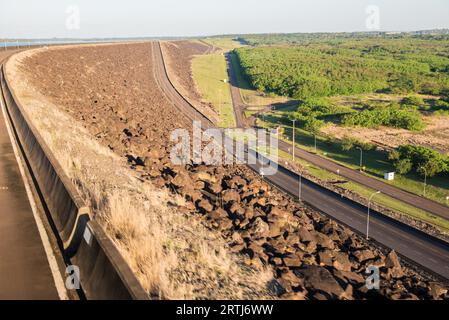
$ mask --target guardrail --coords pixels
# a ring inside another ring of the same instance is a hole
[[[36,183],[36,188],[41,195],[55,228],[63,250],[70,262],[78,266],[80,271],[79,279],[86,298],[91,299],[132,299],[147,300],[148,296],[110,238],[105,233],[98,223],[90,219],[90,210],[80,195],[70,179],[64,172],[61,166],[18,101],[13,89],[10,85],[2,64],[0,72],[0,85],[8,116],[17,142],[25,160],[28,168]]]

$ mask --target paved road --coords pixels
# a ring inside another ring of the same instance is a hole
[[[351,169],[319,156],[299,148],[295,148],[295,156],[322,168],[335,173],[339,171],[340,175],[350,180],[358,183],[372,189],[378,190],[391,197],[431,213],[442,218],[449,220],[449,207],[398,188],[379,180],[368,176],[356,170]],[[247,125],[243,112],[246,107],[243,101],[242,101],[235,74],[228,57],[228,72],[230,80],[232,98],[235,109],[237,124],[238,127],[243,127]],[[284,141],[279,141],[279,147],[283,152],[291,153],[292,145]]]
[[[419,264],[428,270],[449,280],[449,244],[445,243],[426,234],[390,219],[379,213],[372,211],[370,229],[371,238],[388,247],[394,249],[403,256]],[[302,200],[321,211],[330,217],[345,224],[360,234],[366,234],[366,208],[323,188],[308,180],[302,178]],[[179,95],[168,79],[164,70],[162,57],[158,53],[158,43],[152,43],[155,68],[155,76],[162,90],[176,107],[190,118],[203,121],[203,116],[191,105]],[[266,180],[293,196],[297,196],[299,188],[299,176],[285,168],[280,168],[275,175],[265,177]],[[258,173],[260,168],[257,164],[248,166]],[[205,128],[212,125],[205,124]]]
[[[0,110],[0,233],[1,237],[0,248],[0,299],[59,299],[54,280],[28,198],[24,184],[8,133],[3,115]],[[1,52],[0,60],[7,57],[7,53]],[[3,105],[3,99],[0,104]]]

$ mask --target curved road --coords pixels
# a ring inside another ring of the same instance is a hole
[[[404,257],[420,265],[429,271],[444,278],[449,280],[449,244],[393,220],[375,211],[371,211],[370,237],[385,246],[394,249]],[[334,219],[346,225],[360,234],[365,234],[366,226],[366,208],[323,188],[317,184],[302,178],[302,200]],[[212,127],[212,124],[205,120],[203,115],[199,112],[182,97],[170,82],[165,71],[164,62],[157,42],[152,42],[152,49],[154,68],[154,74],[158,84],[169,100],[182,112],[192,120],[201,120],[205,127]],[[299,176],[281,166],[275,175],[265,177],[266,180],[293,196],[297,197],[299,186]],[[257,164],[248,166],[258,173],[260,168]]]
[[[378,190],[391,197],[431,213],[442,218],[449,220],[449,207],[426,198],[417,195],[393,186],[375,178],[370,177],[356,170],[348,168],[330,160],[296,147],[295,150],[295,156],[331,172],[339,172],[340,175],[350,180],[358,183],[372,189]],[[228,56],[227,62],[231,88],[231,94],[235,110],[237,125],[239,127],[243,127],[247,124],[245,123],[243,112],[246,107],[245,103],[242,101],[235,74]],[[292,145],[279,139],[279,149],[290,154]]]

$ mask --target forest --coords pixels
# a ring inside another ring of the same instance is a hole
[[[291,33],[269,34],[251,34],[237,37],[235,40],[239,41],[242,43],[252,46],[287,45],[298,45],[310,43],[325,42],[339,42],[351,39],[364,40],[368,38],[373,39],[406,39],[439,40],[449,40],[449,29],[437,29],[435,30],[430,30],[410,32],[393,33],[373,31],[371,32],[353,32],[331,33]]]
[[[247,47],[234,49],[245,76],[255,89],[297,99],[367,93],[417,93],[435,95],[446,95],[449,90],[449,40],[431,40],[411,37],[395,39],[366,37],[368,38],[321,39],[294,46],[275,46]]]

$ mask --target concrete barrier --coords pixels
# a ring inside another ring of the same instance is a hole
[[[96,221],[89,221],[83,235],[83,239],[76,255],[72,260],[73,264],[79,267],[80,273],[80,281],[83,287],[83,291],[88,299],[100,299],[115,300],[122,299],[147,300],[148,296],[139,283],[129,266],[124,260],[113,243]]]
[[[8,81],[3,64],[0,71],[0,84],[8,115],[14,134],[31,174],[36,182],[36,187],[44,201],[62,244],[62,249],[73,265],[78,265],[80,273],[80,282],[86,297],[90,299],[148,299],[148,296],[110,238],[105,233],[97,222],[90,220],[90,210],[87,206],[70,179],[64,172],[61,166],[18,101],[13,89]]]
[[[51,152],[23,109],[18,103],[13,91],[9,85],[3,69],[2,68],[1,83],[2,89],[7,108],[8,114],[13,125],[13,129],[20,143],[20,146],[36,180],[42,195],[48,208],[63,245],[65,251],[70,257],[74,254],[81,241],[83,231],[89,218],[89,208],[87,207],[70,180],[63,171],[60,165]]]

